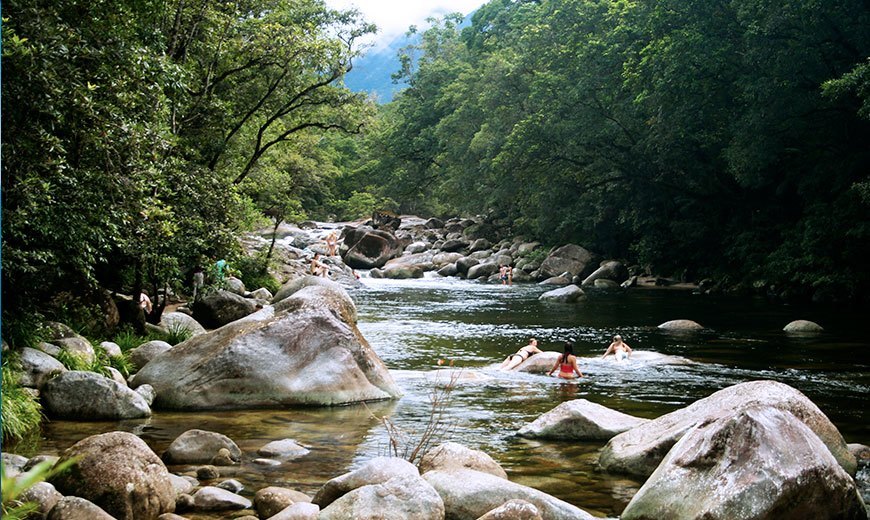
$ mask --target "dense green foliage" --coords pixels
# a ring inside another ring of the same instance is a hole
[[[606,255],[631,259],[665,274],[685,271],[688,277],[717,276],[768,287],[781,294],[852,298],[870,289],[866,259],[870,251],[870,79],[870,6],[857,0],[770,2],[762,0],[538,0],[492,0],[474,14],[472,27],[458,28],[459,17],[447,17],[423,33],[420,44],[407,51],[401,76],[410,85],[382,110],[380,123],[367,141],[357,174],[368,183],[380,178],[379,193],[401,202],[403,211],[442,213],[485,211],[513,222],[516,230],[552,243],[577,242]]]
[[[34,395],[20,386],[19,377],[19,371],[13,366],[14,362],[7,359],[9,355],[4,355],[4,360],[2,366],[2,403],[0,409],[2,416],[2,437],[4,441],[13,440],[19,440],[39,426],[42,416],[40,403]]]
[[[316,144],[334,131],[356,133],[372,111],[370,102],[340,85],[357,52],[357,38],[374,30],[354,13],[328,10],[321,0],[246,0],[239,2],[124,0],[74,1],[11,0],[3,3],[2,149],[4,337],[28,338],[27,318],[36,310],[46,312],[48,301],[63,290],[75,295],[79,304],[101,300],[100,288],[135,294],[145,287],[155,304],[152,319],[160,318],[165,288],[184,289],[194,265],[208,258],[233,258],[239,248],[233,234],[263,216],[284,220],[301,217],[303,206],[332,198],[327,180],[336,175],[331,156]]]

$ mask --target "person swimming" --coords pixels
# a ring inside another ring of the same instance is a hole
[[[552,375],[558,367],[559,371],[557,377],[565,379],[573,379],[579,377],[584,377],[577,364],[577,359],[573,352],[573,343],[567,340],[564,345],[564,351],[547,375]]]
[[[520,348],[516,353],[512,354],[505,359],[499,367],[499,370],[510,370],[518,366],[531,356],[543,352],[537,347],[538,343],[535,338],[531,338],[529,342],[526,346]]]
[[[612,342],[607,349],[602,357],[602,359],[606,358],[610,353],[614,354],[617,362],[629,359],[631,355],[632,349],[625,343],[620,335],[615,335]]]

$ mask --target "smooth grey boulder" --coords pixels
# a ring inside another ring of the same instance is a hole
[[[492,246],[491,242],[485,238],[478,238],[471,243],[469,247],[469,251],[473,253],[474,252],[486,250],[490,249]]]
[[[691,331],[702,330],[703,326],[694,321],[685,319],[679,319],[675,320],[671,320],[658,325],[659,329],[674,331]]]
[[[455,264],[447,264],[436,271],[441,276],[447,277],[451,276],[455,276],[458,274],[458,270]]]
[[[118,382],[96,373],[80,371],[67,371],[48,381],[42,388],[41,395],[44,407],[54,417],[83,420],[131,419],[151,416],[151,410],[145,399],[133,390]]]
[[[583,399],[577,399],[562,403],[519,430],[518,435],[522,437],[533,438],[576,440],[607,440],[619,434],[648,421],[648,419],[638,418]]]
[[[404,251],[409,254],[421,253],[429,249],[429,244],[424,241],[416,241],[406,246]]]
[[[633,497],[621,516],[622,520],[659,520],[663,518],[702,518],[706,520],[729,520],[739,518],[766,520],[793,518],[863,520],[867,518],[867,512],[853,480],[833,457],[815,433],[791,413],[771,407],[750,407],[733,415],[699,423],[690,430],[673,447],[656,470]]]
[[[2,455],[2,464],[4,472],[4,476],[8,478],[13,478],[24,471],[25,466],[28,464],[28,458],[20,455],[3,452]]]
[[[225,279],[227,290],[238,295],[245,297],[248,292],[243,282],[239,279],[235,277],[230,276]]]
[[[690,429],[697,424],[735,415],[748,407],[767,406],[792,413],[817,434],[843,468],[851,475],[855,473],[856,463],[842,436],[837,429],[815,404],[799,391],[787,385],[773,381],[762,380],[737,384],[716,392],[685,407],[647,422],[612,438],[603,449],[599,457],[599,465],[603,470],[645,477],[650,476],[674,444]]]
[[[49,379],[57,374],[62,373],[67,371],[66,367],[59,361],[45,352],[27,347],[24,347],[20,352],[21,373],[20,382],[21,386],[40,389]]]
[[[101,350],[105,353],[107,357],[111,358],[122,357],[123,355],[121,348],[118,344],[110,341],[102,341],[96,348]]]
[[[576,285],[571,284],[560,288],[545,292],[539,296],[539,300],[563,303],[572,303],[580,300],[585,299],[585,294],[581,288]]]
[[[512,370],[518,372],[545,374],[549,372],[557,361],[561,358],[562,353],[554,351],[545,351],[529,357],[519,365]]]
[[[310,453],[310,450],[299,444],[294,439],[282,439],[274,441],[268,443],[257,451],[258,454],[266,457],[284,460],[299,458]]]
[[[47,515],[47,520],[117,520],[117,519],[92,502],[83,498],[72,496],[68,496],[60,499]]]
[[[593,520],[595,517],[579,508],[533,488],[514,483],[490,474],[468,469],[446,471],[429,471],[422,476],[438,493],[444,502],[446,518],[454,520],[475,520],[511,500],[518,499],[531,503],[539,510],[542,517],[549,520]]]
[[[288,506],[273,516],[268,517],[267,520],[318,520],[320,511],[320,507],[315,504],[303,502],[298,502]]]
[[[244,485],[235,479],[227,479],[217,484],[216,487],[229,491],[233,493],[237,494],[241,493],[244,489]]]
[[[198,481],[192,477],[186,477],[178,475],[170,474],[170,478],[174,490],[177,495],[182,494],[186,494],[193,490],[197,486],[199,485]]]
[[[543,280],[538,283],[540,285],[567,285],[572,283],[571,277],[564,275],[560,275],[547,278]]]
[[[150,362],[131,381],[131,385],[150,384],[157,390],[156,407],[179,409],[216,409],[270,407],[293,405],[331,405],[399,397],[401,393],[388,371],[355,326],[356,309],[346,291],[334,283],[333,287],[309,286],[276,304],[273,313],[264,313],[261,319],[247,319],[190,339]]]
[[[305,275],[300,277],[292,279],[285,283],[273,297],[270,301],[275,304],[291,296],[305,287],[314,286],[321,286],[335,288],[340,286],[335,282],[324,277],[309,275]]]
[[[163,513],[174,512],[176,496],[169,473],[161,460],[139,437],[127,432],[110,432],[85,438],[66,450],[61,457],[59,464],[71,459],[76,459],[75,465],[68,471],[55,476],[51,480],[59,492],[84,498],[91,501],[119,520],[136,520],[154,518]]]
[[[146,403],[150,406],[153,402],[156,395],[154,389],[150,385],[144,384],[136,388],[135,391],[145,399]]]
[[[291,489],[273,486],[270,486],[257,491],[254,497],[254,507],[261,518],[269,518],[279,513],[291,505],[298,503],[310,503],[312,499],[303,493]]]
[[[475,265],[469,268],[466,275],[468,279],[476,279],[482,277],[487,277],[499,272],[499,264],[488,261],[486,262]]]
[[[819,333],[825,331],[821,326],[814,322],[806,320],[796,320],[787,324],[782,330],[789,333]]]
[[[436,267],[441,267],[445,266],[449,264],[454,264],[464,256],[460,253],[450,253],[442,252],[435,254],[432,258],[432,264]]]
[[[269,301],[273,298],[273,294],[267,289],[263,287],[261,287],[250,293],[250,297],[259,300]]]
[[[383,483],[367,485],[351,490],[321,510],[318,519],[323,520],[441,520],[445,518],[445,509],[442,499],[429,483],[418,475],[402,475],[391,478]]]
[[[522,500],[510,500],[482,516],[477,520],[543,520],[538,508],[529,502]]]
[[[80,336],[74,336],[76,337],[65,338],[53,340],[52,343],[56,345],[65,351],[84,360],[88,363],[93,363],[96,357],[95,350],[88,340]]]
[[[201,511],[222,511],[248,509],[252,506],[252,502],[246,498],[221,488],[214,486],[204,486],[197,491],[193,496],[195,509]]]
[[[441,246],[441,251],[446,252],[456,252],[460,250],[465,249],[469,246],[469,241],[461,238],[447,239]]]
[[[474,450],[454,442],[446,442],[430,449],[424,454],[419,463],[419,472],[424,473],[435,470],[472,469],[507,479],[507,474],[503,468],[487,454],[479,450]]]
[[[257,310],[257,302],[226,290],[218,290],[204,295],[192,305],[193,316],[198,323],[207,328],[218,328],[238,320],[253,313]]]
[[[622,263],[614,260],[602,262],[601,266],[583,280],[580,286],[593,286],[597,280],[602,279],[613,281],[617,286],[628,278],[628,271]]]
[[[192,429],[183,433],[174,439],[162,456],[165,462],[171,464],[210,464],[212,460],[222,448],[228,450],[230,459],[237,462],[241,459],[241,450],[235,442],[224,434],[198,429]]]
[[[52,484],[47,482],[38,482],[24,491],[17,499],[21,502],[31,502],[37,505],[37,511],[41,518],[44,518],[59,501],[63,498],[62,494],[58,492]]]
[[[585,274],[595,260],[595,255],[587,250],[578,245],[572,244],[567,244],[552,251],[542,263],[540,267],[540,273],[543,278],[559,276],[563,273],[567,272],[574,276]]]
[[[457,260],[455,264],[459,273],[464,276],[469,272],[471,268],[479,264],[481,262],[476,259],[468,257],[464,257]]]
[[[424,227],[428,229],[439,229],[444,227],[444,221],[438,218],[432,217],[425,222]]]
[[[153,359],[163,353],[172,349],[172,345],[162,340],[151,340],[129,351],[129,357],[130,361],[137,370],[140,369]]]
[[[170,312],[162,315],[161,319],[160,326],[170,331],[175,330],[181,331],[186,330],[191,337],[206,333],[206,329],[195,319],[191,316],[187,314],[179,312]]]
[[[392,478],[406,476],[419,477],[419,472],[416,466],[403,459],[392,457],[377,457],[367,462],[360,468],[327,481],[313,497],[312,502],[324,509],[340,497],[353,490],[364,486],[384,483]]]
[[[404,264],[394,264],[385,266],[382,271],[383,277],[390,279],[412,279],[423,278],[424,274],[424,267],[420,265]]]

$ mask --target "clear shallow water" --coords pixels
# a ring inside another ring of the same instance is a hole
[[[267,485],[283,485],[313,494],[322,483],[375,456],[387,454],[388,436],[376,416],[386,416],[411,436],[422,431],[429,418],[431,392],[449,380],[449,372],[436,361],[446,359],[473,381],[460,381],[451,394],[445,422],[451,426],[448,438],[488,453],[506,468],[511,480],[537,488],[601,516],[619,514],[642,483],[629,478],[598,472],[595,462],[602,443],[543,442],[521,439],[512,435],[521,427],[565,400],[584,398],[624,412],[651,418],[673,410],[727,386],[747,380],[772,379],[792,385],[809,396],[840,429],[847,441],[869,444],[867,401],[870,391],[870,344],[860,333],[868,311],[776,305],[760,300],[700,297],[682,291],[638,289],[620,294],[593,294],[580,304],[546,304],[536,299],[546,289],[535,285],[499,286],[450,279],[398,280],[363,279],[366,287],[352,292],[359,310],[359,328],[406,393],[399,401],[323,409],[264,410],[193,414],[158,412],[149,420],[114,423],[49,422],[39,446],[28,448],[34,453],[57,453],[85,436],[117,429],[136,432],[160,454],[176,436],[191,428],[219,431],[233,438],[244,451],[244,463],[221,476],[240,479],[249,495]],[[572,338],[586,378],[573,384],[539,375],[498,373],[492,367],[533,337],[538,337],[542,350],[561,350],[561,340]],[[676,365],[618,364],[596,359],[617,332],[635,349],[686,358],[690,363]],[[257,449],[274,439],[292,438],[312,448],[308,456],[271,468],[255,463]],[[795,338],[780,331],[784,325],[795,319],[810,319],[825,326],[825,334]],[[678,318],[692,319],[707,327],[702,333],[674,334],[657,330],[658,323]]]

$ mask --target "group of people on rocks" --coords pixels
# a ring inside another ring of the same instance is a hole
[[[577,359],[573,352],[574,344],[570,341],[565,341],[562,354],[547,374],[551,376],[558,370],[557,377],[564,379],[572,379],[584,377],[578,366]],[[515,353],[508,356],[499,367],[500,370],[508,371],[517,367],[532,356],[543,352],[538,347],[538,342],[536,338],[531,338],[528,344],[522,347]],[[629,359],[632,352],[631,347],[625,343],[620,335],[615,335],[612,341],[602,356],[602,360],[613,353],[617,362]]]
[[[329,271],[328,265],[322,261],[320,253],[316,252],[315,253],[310,265],[309,274],[316,276],[328,277]],[[337,256],[337,250],[338,238],[336,232],[332,232],[324,239],[327,247],[327,256]]]

